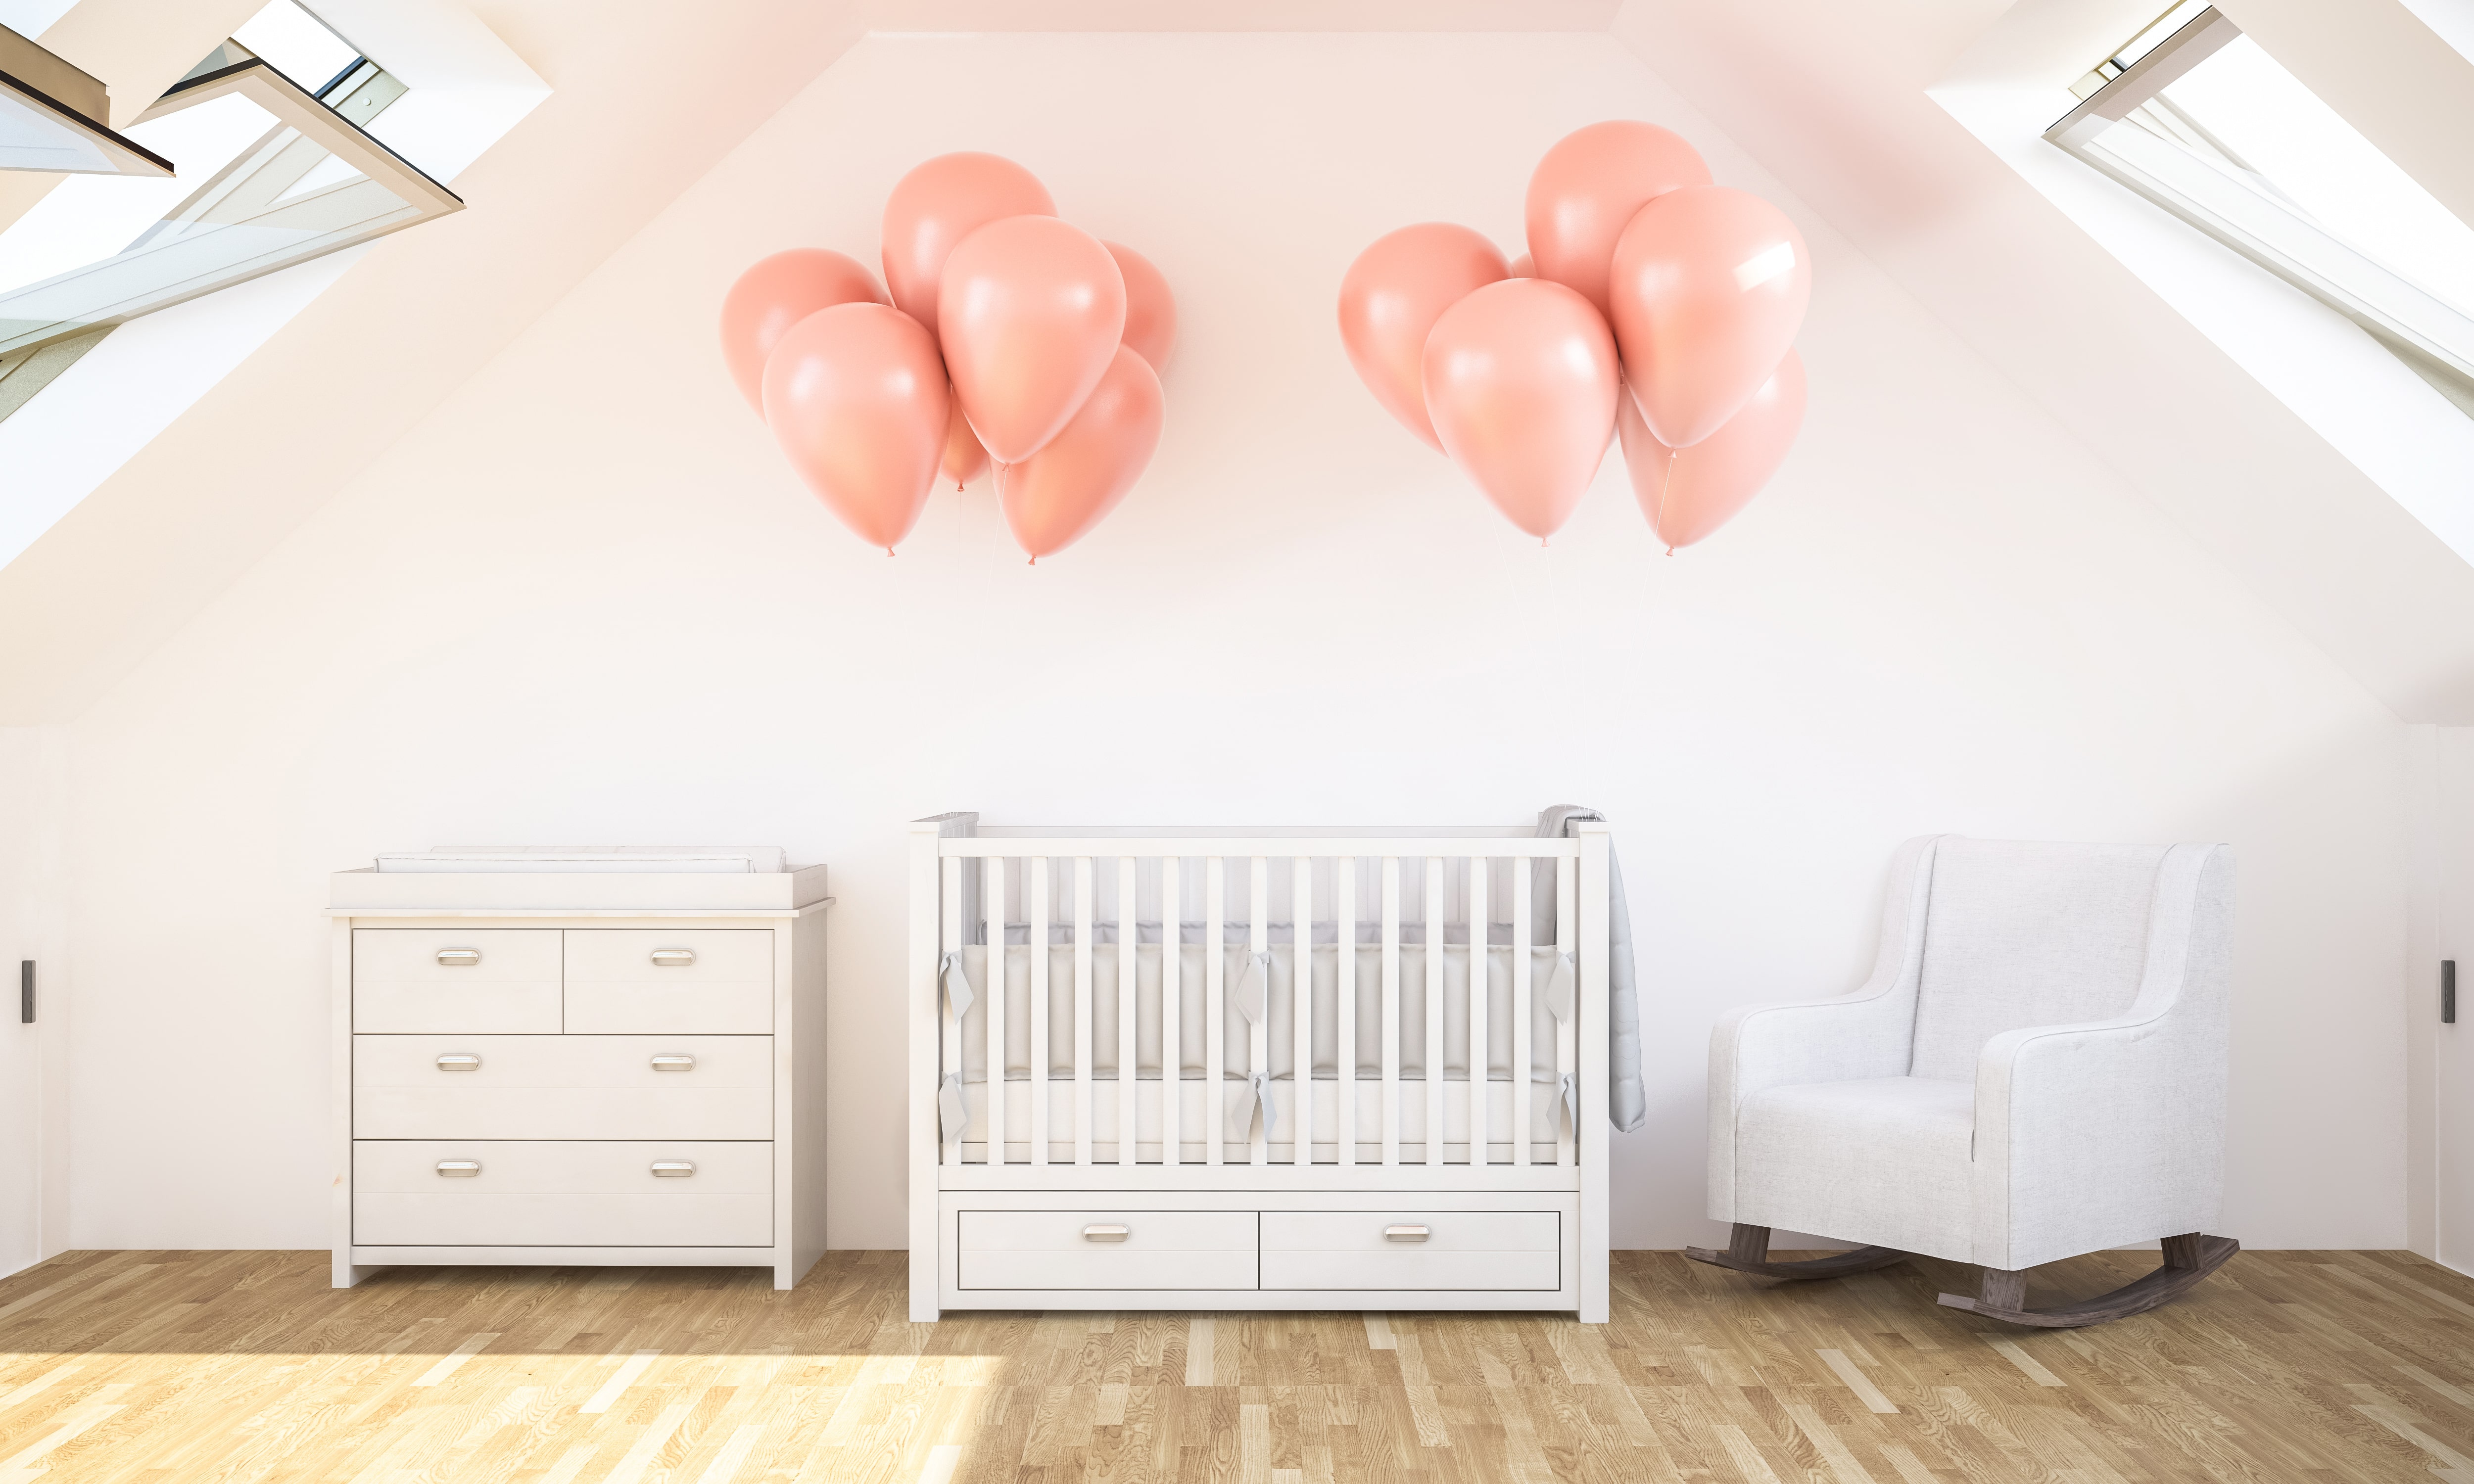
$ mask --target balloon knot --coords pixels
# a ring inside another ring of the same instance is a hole
[[[1034,556],[1029,559],[1028,564],[1035,567],[1036,562],[1036,557]]]
[[[1675,553],[1675,548],[1670,546],[1665,549],[1665,555],[1670,559]]]
[[[895,549],[889,545],[886,549],[886,553],[889,558],[895,556]]]
[[[1541,537],[1540,543],[1541,550],[1549,547],[1549,542],[1547,539]]]

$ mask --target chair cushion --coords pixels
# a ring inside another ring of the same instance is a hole
[[[2168,848],[2157,846],[1986,841],[1951,838],[1939,843],[1932,871],[1910,1072],[1917,1077],[1973,1081],[1979,1050],[1995,1036],[2007,1030],[2106,1018],[2126,1012],[2139,989],[2157,872]]]
[[[1971,1260],[1973,1082],[1909,1076],[1782,1086],[1754,1093],[1737,1110],[1736,1221],[1880,1246],[1960,1261]]]

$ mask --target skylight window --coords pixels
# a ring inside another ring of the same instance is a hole
[[[2222,14],[2196,0],[2186,0],[2142,32],[2074,88],[2085,101],[2047,132],[2046,137],[2353,319],[2469,414],[2474,414],[2474,232]]]
[[[273,0],[124,131],[132,141],[174,162],[176,177],[150,180],[86,175],[63,180],[0,233],[0,418],[22,402],[38,363],[55,376],[67,363],[58,356],[31,361],[21,353],[93,339],[112,324],[460,209],[459,199],[366,132],[364,126],[407,93],[402,84],[292,0]]]

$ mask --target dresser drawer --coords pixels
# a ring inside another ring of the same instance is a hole
[[[772,1037],[617,1036],[356,1035],[353,1039],[353,1135],[355,1138],[685,1139],[766,1139],[772,1137]]]
[[[702,929],[691,930],[579,929],[566,931],[565,1028],[569,1033],[763,1035],[773,1030],[774,971],[771,930]]]
[[[629,1141],[543,1142],[474,1139],[354,1142],[352,1240],[369,1246],[768,1246],[772,1241],[772,1145],[768,1142]],[[656,1163],[689,1167],[685,1174],[656,1175]]]
[[[562,1029],[562,934],[556,929],[360,929],[352,932],[353,1029],[365,1033],[465,1032],[470,1033],[556,1033]]]
[[[1561,1229],[1558,1211],[1388,1210],[1268,1211],[1262,1212],[1262,1286],[1273,1289],[1430,1289],[1552,1290],[1560,1287]],[[1422,1239],[1400,1239],[1385,1234],[1393,1228],[1420,1230]]]
[[[958,1212],[958,1286],[967,1289],[1252,1289],[1256,1287],[1256,1213],[1252,1211],[965,1210]]]

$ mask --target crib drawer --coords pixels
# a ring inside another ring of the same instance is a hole
[[[773,933],[764,929],[579,929],[566,932],[565,1030],[570,1034],[666,1034],[763,1035],[773,1030]]]
[[[958,1212],[958,1286],[964,1289],[1048,1289],[1250,1290],[1257,1286],[1257,1212],[1251,1211],[1079,1210],[965,1210]]]
[[[769,1246],[772,1233],[772,1144],[768,1142],[538,1142],[479,1140],[356,1141],[353,1146],[353,1242],[374,1246]]]
[[[772,1137],[772,1037],[472,1036],[354,1036],[353,1041],[353,1134],[356,1138],[633,1139],[638,1138],[765,1139]]]
[[[352,934],[353,1030],[364,1033],[558,1033],[561,1029],[562,934],[554,929],[355,929]]]
[[[1388,1210],[1265,1211],[1261,1215],[1262,1286],[1272,1289],[1554,1290],[1561,1286],[1561,1217],[1557,1211]]]

